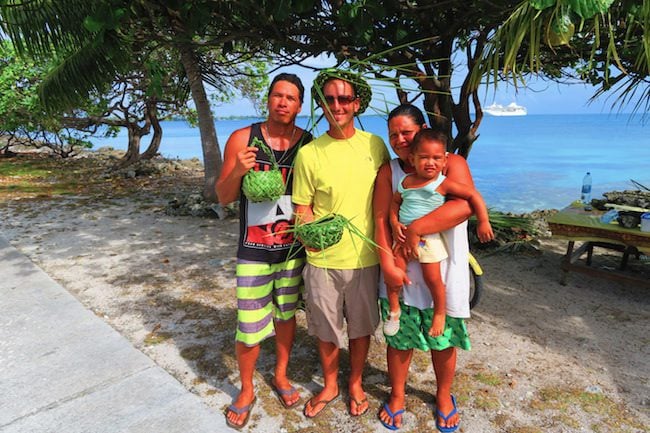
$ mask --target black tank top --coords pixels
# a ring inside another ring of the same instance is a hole
[[[304,257],[305,253],[299,242],[296,241],[292,233],[282,233],[293,225],[293,209],[291,201],[293,162],[298,150],[302,145],[312,141],[312,135],[304,130],[302,135],[296,144],[285,151],[272,150],[285,180],[286,188],[285,194],[279,200],[257,203],[253,203],[248,200],[240,189],[240,235],[237,255],[239,259],[272,263],[280,263],[286,260],[291,252],[291,257]],[[269,170],[272,166],[270,159],[263,150],[258,150],[256,158],[256,163],[254,170]],[[261,123],[253,123],[251,127],[251,133],[248,143],[250,147],[254,137],[266,143],[261,131]]]

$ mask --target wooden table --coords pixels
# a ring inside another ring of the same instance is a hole
[[[549,227],[554,237],[568,240],[567,251],[561,262],[562,275],[560,280],[561,284],[566,284],[569,270],[621,281],[626,281],[650,287],[650,278],[640,278],[620,272],[613,272],[592,267],[591,264],[594,247],[622,252],[622,257],[619,270],[624,270],[628,263],[630,254],[638,257],[642,254],[650,255],[650,232],[641,232],[640,228],[632,229],[624,228],[615,222],[607,224],[601,222],[600,217],[604,212],[595,210],[591,211],[585,211],[582,206],[569,206],[548,219]],[[578,263],[579,259],[585,252],[587,255],[585,265]],[[575,248],[575,241],[584,242],[579,247]]]

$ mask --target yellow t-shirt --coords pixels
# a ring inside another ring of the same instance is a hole
[[[312,205],[315,218],[335,213],[345,216],[369,239],[374,238],[374,225],[372,207],[372,194],[375,178],[379,167],[390,158],[383,140],[378,136],[356,129],[354,135],[348,139],[335,139],[325,134],[304,146],[299,151],[295,161],[292,201],[298,205]],[[309,264],[319,267],[333,269],[356,269],[368,267],[379,263],[375,248],[346,229],[339,243],[322,251],[306,253]]]

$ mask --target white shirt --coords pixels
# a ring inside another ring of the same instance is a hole
[[[446,288],[447,315],[458,318],[470,318],[469,299],[470,275],[468,258],[469,248],[467,230],[467,221],[440,233],[447,247],[449,257],[441,262],[441,272]],[[402,295],[404,304],[420,309],[433,308],[433,302],[429,290],[423,279],[419,262],[410,260],[407,270],[407,274],[412,284],[404,286]],[[392,183],[394,193],[400,180],[406,173],[402,170],[398,159],[392,159],[390,163],[392,174]],[[387,298],[383,275],[380,279],[379,292],[380,297]]]

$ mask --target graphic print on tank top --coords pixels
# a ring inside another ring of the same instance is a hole
[[[293,209],[291,200],[293,161],[301,144],[311,141],[312,137],[308,132],[303,132],[303,136],[296,145],[286,151],[273,150],[274,155],[286,186],[285,194],[275,201],[253,203],[240,193],[240,217],[241,237],[239,243],[238,257],[249,260],[262,260],[272,262],[278,262],[286,260],[287,253],[292,250],[300,256],[304,255],[300,246],[296,245],[293,233],[285,233],[291,228]],[[260,150],[257,154],[254,170],[270,170],[272,165],[269,156]],[[249,144],[255,136],[266,143],[261,132],[260,123],[252,125]],[[264,252],[275,251],[274,259]]]

